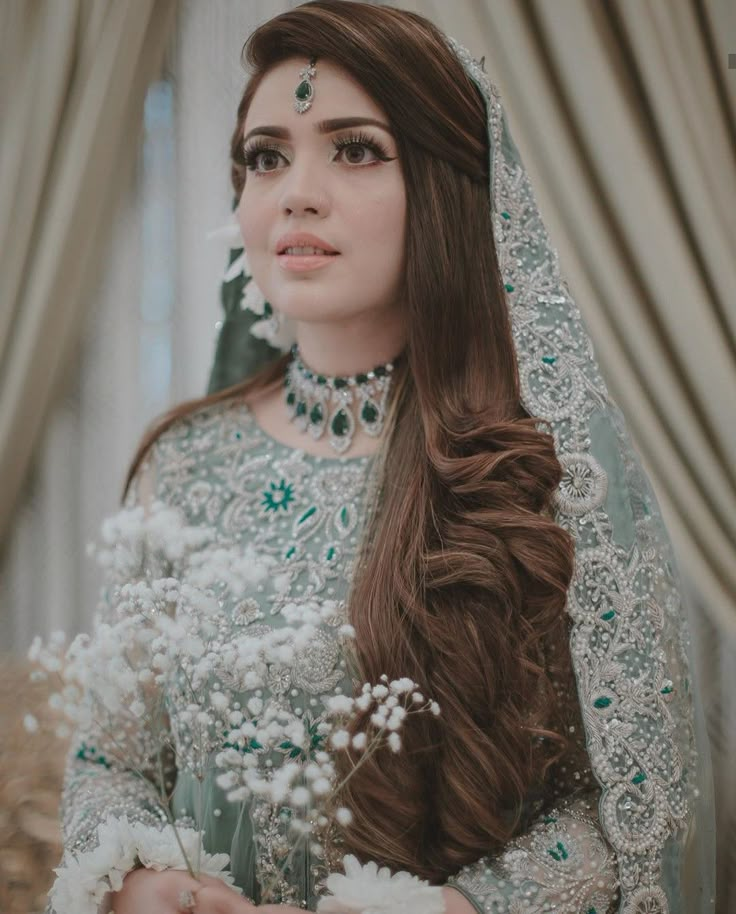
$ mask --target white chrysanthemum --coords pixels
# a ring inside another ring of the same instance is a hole
[[[317,907],[318,914],[409,914],[444,914],[445,908],[444,895],[440,886],[434,886],[404,871],[393,874],[387,867],[378,868],[376,863],[372,861],[362,866],[354,855],[346,855],[343,859],[345,874],[333,873],[326,879],[326,886],[333,895],[320,898]]]
[[[49,894],[54,911],[58,914],[95,914],[105,894],[121,890],[124,876],[135,866],[137,860],[147,868],[162,870],[168,868],[185,869],[186,865],[172,827],[159,828],[131,822],[124,816],[120,818],[111,815],[97,827],[98,844],[94,849],[75,856],[67,853],[60,867],[55,869],[57,876]],[[202,834],[193,829],[181,828],[179,834],[189,861],[200,858],[200,872],[220,879],[233,887],[233,877],[224,869],[230,860],[227,854],[210,855],[201,848]]]

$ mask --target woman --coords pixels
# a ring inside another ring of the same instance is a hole
[[[409,675],[440,703],[442,715],[417,717],[398,755],[379,752],[352,777],[345,799],[354,816],[342,835],[347,851],[442,886],[446,911],[666,912],[708,910],[708,899],[687,897],[681,876],[695,831],[698,769],[676,569],[654,497],[595,364],[593,350],[564,283],[494,88],[468,52],[419,15],[369,4],[316,0],[274,18],[250,35],[246,57],[254,71],[240,103],[232,144],[232,177],[245,256],[233,255],[225,301],[244,301],[265,318],[253,326],[236,304],[223,328],[209,397],[176,406],[143,440],[128,475],[127,504],[150,504],[153,497],[183,509],[190,523],[216,524],[225,541],[250,542],[277,559],[288,590],[264,590],[256,614],[263,624],[278,625],[280,601],[312,595],[344,600],[356,633],[354,661],[362,681]],[[253,903],[212,878],[197,882],[181,871],[134,870],[108,902],[118,914],[186,910],[248,912],[259,899],[258,875],[269,869],[275,810],[257,809],[244,828],[213,779],[207,783],[203,826],[209,851],[228,851],[236,883]],[[92,851],[99,808],[167,826],[137,779],[71,753],[62,809],[67,851],[79,855]],[[344,659],[326,634],[323,650],[289,674],[282,695],[318,717],[325,696],[351,688]],[[279,886],[281,903],[261,906],[279,912],[315,905],[324,873],[307,852]],[[193,816],[195,787],[180,771],[171,802],[175,815]]]

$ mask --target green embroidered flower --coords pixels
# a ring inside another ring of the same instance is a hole
[[[254,737],[248,737],[244,739],[239,737],[236,742],[232,742],[227,739],[230,731],[226,730],[222,733],[226,740],[222,743],[223,748],[230,748],[235,749],[244,754],[248,754],[263,749],[263,745]],[[253,718],[252,723],[254,727],[258,725],[258,720]]]
[[[324,749],[324,742],[325,736],[318,732],[319,725],[318,721],[309,722],[309,718],[305,717],[304,722],[307,734],[309,738],[309,757],[312,761],[316,752]],[[289,739],[279,744],[279,748],[287,752],[290,759],[296,759],[307,760],[307,753],[303,747],[294,745]]]
[[[548,853],[557,861],[559,861],[567,859],[568,855],[567,849],[561,841],[557,841],[554,848],[548,848]]]
[[[264,497],[262,503],[265,511],[272,511],[276,512],[281,508],[288,513],[290,502],[294,501],[293,487],[282,478],[278,484],[270,483],[270,490],[263,493]]]
[[[86,742],[83,742],[76,753],[76,757],[81,760],[91,761],[100,764],[109,769],[111,768],[110,763],[106,760],[105,756],[99,753],[94,746],[87,746]]]

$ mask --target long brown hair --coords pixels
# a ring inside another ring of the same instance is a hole
[[[315,0],[268,20],[250,35],[243,52],[253,72],[241,100],[231,143],[231,179],[238,199],[247,180],[242,148],[243,125],[252,98],[268,69],[289,56],[328,58],[348,71],[385,112],[396,138],[407,200],[403,302],[407,310],[406,368],[396,386],[382,454],[380,491],[363,542],[348,603],[356,633],[355,662],[362,682],[408,676],[441,705],[441,715],[412,715],[405,726],[402,752],[379,751],[355,771],[342,797],[355,816],[343,836],[355,854],[441,882],[463,865],[501,848],[521,827],[525,800],[551,794],[554,775],[565,768],[567,712],[573,692],[565,604],[574,565],[574,541],[552,517],[552,496],[562,477],[552,435],[521,405],[519,374],[507,303],[495,249],[489,203],[489,154],[484,100],[432,22],[412,12],[357,2]],[[285,354],[245,381],[210,396],[177,405],[144,437],[126,479],[126,488],[152,442],[176,420],[206,405],[255,392],[281,379],[289,356]]]

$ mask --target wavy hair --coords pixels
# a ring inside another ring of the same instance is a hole
[[[358,682],[408,676],[441,705],[441,715],[413,714],[406,720],[401,753],[379,750],[354,770],[341,799],[354,813],[342,841],[355,855],[441,883],[464,865],[500,849],[525,826],[524,811],[533,796],[539,810],[552,795],[571,746],[565,733],[578,708],[569,650],[566,599],[574,568],[574,540],[554,519],[551,500],[562,475],[552,435],[524,410],[509,312],[495,248],[489,202],[489,153],[484,100],[434,24],[418,14],[369,3],[315,0],[266,21],[247,40],[243,53],[253,72],[242,97],[231,142],[231,179],[238,199],[248,178],[242,151],[243,124],[254,94],[268,69],[290,56],[328,58],[349,72],[384,111],[396,138],[407,200],[403,302],[407,309],[406,369],[398,373],[380,457],[380,484],[356,565],[347,607],[356,632],[353,662]],[[240,384],[173,408],[144,436],[129,471],[125,489],[157,436],[181,417],[221,400],[242,398],[282,380],[288,357],[286,353]],[[352,749],[340,755],[344,772],[352,769],[361,757]]]

